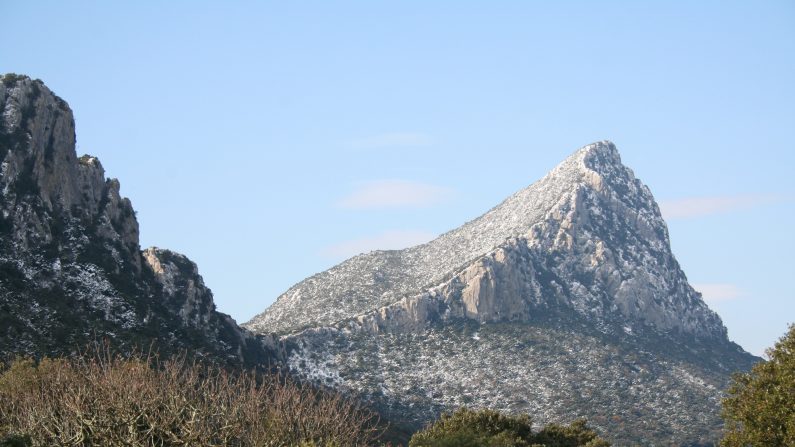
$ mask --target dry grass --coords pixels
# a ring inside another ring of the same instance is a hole
[[[234,374],[221,369],[189,362],[182,357],[161,361],[154,356],[121,357],[104,348],[71,359],[44,359],[37,364],[29,360],[17,360],[3,370],[0,380],[0,438],[6,433],[29,437],[32,446],[244,446],[290,446],[294,445],[353,446],[373,444],[378,435],[376,420],[371,412],[339,395],[300,385],[274,375]]]

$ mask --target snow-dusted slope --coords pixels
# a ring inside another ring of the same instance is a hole
[[[720,321],[688,284],[671,253],[666,226],[650,192],[621,161],[614,144],[605,141],[588,145],[577,151],[540,180],[513,195],[482,216],[423,245],[399,251],[377,251],[355,257],[292,287],[264,312],[244,325],[257,332],[288,332],[307,327],[327,325],[386,306],[439,285],[499,247],[510,246],[510,239],[523,238],[536,254],[547,255],[565,249],[578,256],[590,256],[589,266],[558,265],[555,271],[561,274],[561,286],[578,289],[560,299],[588,314],[591,300],[606,308],[602,315],[617,310],[628,320],[642,320],[664,330],[676,329],[705,337],[725,337],[725,330]],[[574,276],[598,274],[602,276],[599,290],[593,289]],[[523,299],[539,301],[541,295],[550,295],[553,290],[526,288]]]
[[[714,441],[720,433],[719,400],[732,371],[747,369],[756,359],[728,340],[724,325],[690,285],[671,252],[667,229],[650,191],[623,165],[613,143],[600,141],[578,150],[542,179],[515,194],[484,215],[424,245],[398,251],[374,252],[358,256],[295,285],[246,327],[261,332],[280,331],[290,369],[301,377],[361,395],[384,409],[389,417],[416,427],[443,411],[465,405],[531,413],[538,422],[565,422],[582,415],[618,444],[663,445]]]
[[[68,105],[41,82],[24,76],[5,75],[0,82],[0,360],[16,355],[39,356],[70,354],[94,341],[108,338],[117,349],[156,348],[164,354],[182,349],[223,362],[253,364],[270,360],[271,353],[258,338],[238,327],[230,317],[216,311],[211,292],[204,284],[195,264],[183,256],[166,250],[151,248],[141,253],[138,236],[138,224],[130,201],[119,194],[119,181],[105,178],[103,167],[95,157],[76,155],[74,120]]]
[[[697,343],[687,344],[662,337],[628,331],[618,334],[607,334],[591,329],[578,320],[552,318],[548,315],[530,322],[479,324],[471,320],[462,319],[432,326],[422,331],[374,334],[349,328],[313,330],[285,338],[295,345],[289,358],[289,366],[293,372],[317,383],[354,393],[378,406],[391,422],[416,428],[437,417],[440,412],[453,410],[461,406],[496,409],[511,413],[529,413],[536,424],[565,423],[583,417],[616,446],[712,445],[720,436],[722,422],[719,415],[720,401],[729,376],[734,370],[748,368],[753,358],[737,347]]]

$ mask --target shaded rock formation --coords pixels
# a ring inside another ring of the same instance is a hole
[[[0,87],[0,359],[15,355],[37,356],[68,354],[85,347],[86,343],[106,338],[121,349],[154,347],[164,354],[184,349],[198,356],[232,364],[265,364],[274,360],[273,341],[267,337],[258,337],[238,327],[230,317],[216,311],[211,292],[204,284],[195,264],[177,253],[154,248],[140,251],[138,223],[130,201],[120,196],[118,179],[107,179],[99,159],[86,155],[78,157],[75,151],[75,126],[71,108],[40,81],[17,75],[4,75]]]

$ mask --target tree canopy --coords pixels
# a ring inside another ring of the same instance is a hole
[[[783,446],[795,446],[795,325],[791,325],[787,333],[770,349],[766,353],[770,360],[755,365],[749,373],[736,374],[724,400],[722,415],[726,422],[726,433],[721,443],[723,447],[766,446],[770,447]]]
[[[533,432],[531,419],[528,415],[510,416],[491,410],[476,411],[462,408],[453,413],[445,414],[438,420],[423,430],[413,435],[410,441],[409,447],[582,447],[608,447],[609,443],[599,438],[595,431],[589,428],[584,420],[580,419],[567,426],[552,424],[546,426],[539,432]]]

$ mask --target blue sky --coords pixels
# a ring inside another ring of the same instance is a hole
[[[0,1],[0,72],[18,72],[40,79],[71,104],[76,116],[78,152],[96,155],[138,210],[142,246],[156,245],[184,253],[196,261],[220,308],[241,322],[260,312],[292,284],[361,251],[420,243],[479,215],[544,174],[578,147],[605,138],[616,142],[624,161],[653,191],[668,219],[673,249],[690,280],[725,321],[731,338],[758,355],[795,321],[794,266],[795,168],[795,3],[790,1],[540,2],[521,1],[247,2],[53,2]]]

